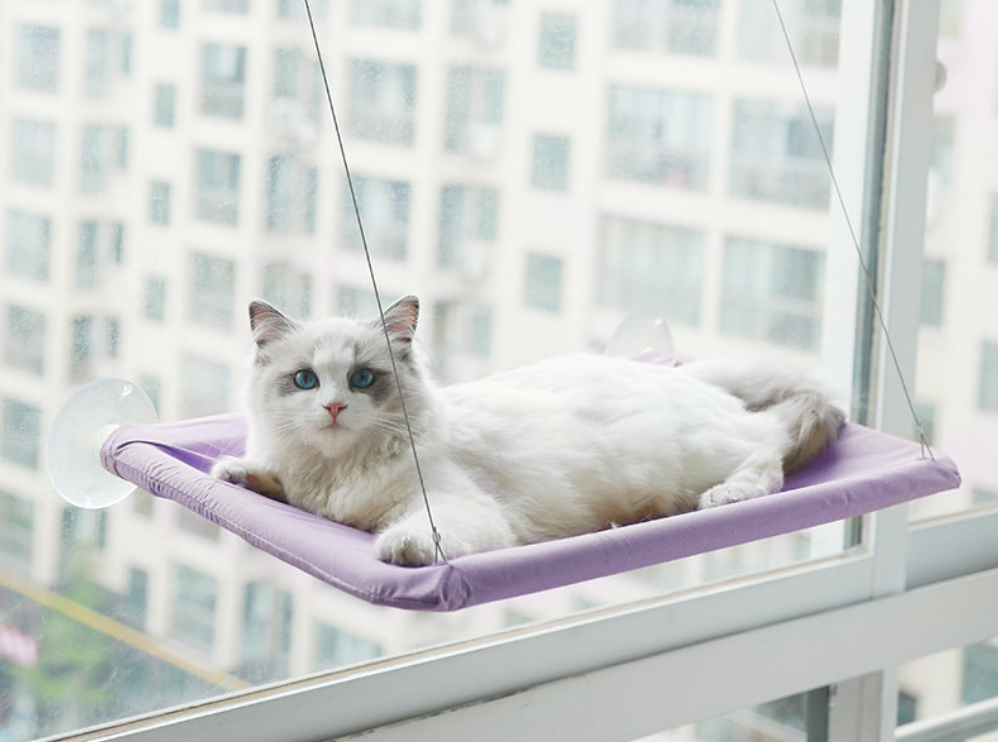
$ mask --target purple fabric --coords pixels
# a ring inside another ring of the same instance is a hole
[[[934,460],[922,458],[919,445],[853,424],[846,424],[837,443],[810,466],[788,478],[782,492],[747,501],[570,538],[456,558],[448,563],[413,569],[385,564],[373,557],[373,535],[319,517],[210,477],[207,472],[219,455],[241,455],[246,429],[241,416],[228,415],[187,421],[119,427],[106,441],[101,452],[103,467],[155,495],[175,501],[277,557],[338,588],[370,602],[408,609],[448,611],[618,573],[863,514],[958,486],[960,477],[952,461],[936,451]]]

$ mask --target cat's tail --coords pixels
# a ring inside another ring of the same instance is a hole
[[[747,408],[752,411],[769,410],[782,421],[792,442],[783,459],[784,471],[790,472],[802,467],[826,449],[835,439],[845,420],[845,413],[832,403],[828,394],[818,382],[805,374],[771,363],[752,362],[729,360],[705,360],[688,363],[684,367],[695,377],[722,388],[742,400]]]

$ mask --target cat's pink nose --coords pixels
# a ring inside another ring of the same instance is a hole
[[[324,408],[328,411],[332,418],[335,424],[339,415],[347,406],[345,403],[337,402],[335,403],[329,403],[324,405]]]

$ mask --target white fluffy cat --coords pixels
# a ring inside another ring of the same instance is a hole
[[[405,297],[384,313],[427,493],[446,557],[566,536],[767,494],[780,489],[785,472],[807,463],[833,440],[844,418],[812,381],[775,366],[761,367],[732,362],[695,362],[676,367],[591,355],[555,359],[469,383],[440,388],[432,384],[413,344],[419,308],[416,297]],[[256,345],[246,387],[247,444],[245,458],[224,458],[213,467],[212,474],[334,520],[376,533],[377,558],[406,566],[433,563],[435,551],[381,320],[367,322],[340,318],[298,324],[264,302],[252,302],[249,313]]]

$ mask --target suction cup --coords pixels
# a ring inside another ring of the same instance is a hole
[[[664,319],[647,315],[633,314],[627,316],[618,326],[607,343],[605,350],[606,355],[633,356],[653,351],[665,354],[672,354],[674,350],[673,339],[668,325]]]
[[[91,509],[108,507],[126,498],[136,488],[132,484],[117,477],[104,469],[100,460],[101,446],[114,429],[123,424],[153,422],[158,419],[152,402],[142,389],[129,381],[108,378],[93,381],[81,387],[64,402],[52,422],[46,441],[46,467],[51,483],[62,498],[74,506]]]

